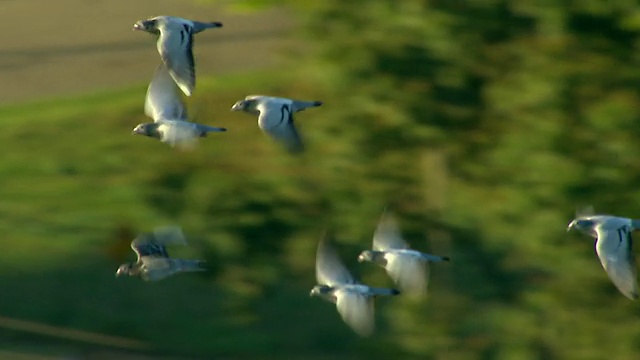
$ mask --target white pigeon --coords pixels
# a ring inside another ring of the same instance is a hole
[[[405,293],[415,295],[422,295],[426,294],[429,276],[429,262],[435,262],[450,261],[448,257],[438,256],[424,253],[410,249],[407,243],[402,237],[394,216],[385,210],[373,237],[373,250],[366,250],[361,253],[358,258],[359,262],[367,261],[375,263],[383,267],[401,290]]]
[[[258,116],[258,124],[260,128],[273,139],[283,144],[288,151],[292,153],[299,153],[304,150],[304,146],[296,128],[294,122],[293,114],[310,107],[316,107],[323,104],[319,101],[303,101],[284,98],[258,95],[251,95],[235,103],[231,109],[233,111],[243,111]]]
[[[222,27],[222,23],[218,22],[204,22],[194,21],[172,16],[158,16],[145,20],[141,20],[134,24],[133,29],[138,30],[145,31],[159,36],[157,42],[157,48],[162,60],[168,68],[171,75],[180,88],[187,96],[191,96],[195,87],[195,65],[192,48],[193,46],[193,35],[209,28]]]
[[[222,132],[227,130],[225,128],[213,127],[195,123],[188,121],[186,109],[177,91],[176,85],[172,79],[165,65],[160,63],[148,88],[145,103],[145,114],[153,119],[155,122],[139,124],[133,129],[133,134],[136,134],[156,138],[172,147],[177,146],[184,149],[189,149],[193,147],[197,138],[206,136],[208,132]]]
[[[143,233],[131,242],[131,247],[137,255],[137,261],[133,263],[122,264],[118,269],[116,273],[116,277],[126,274],[130,276],[139,277],[146,281],[157,281],[179,272],[183,272],[206,271],[200,266],[205,262],[200,260],[187,260],[171,258],[167,252],[166,245],[188,245],[181,229],[178,227],[163,227],[155,229],[153,233]]]
[[[574,228],[596,239],[595,248],[598,256],[603,267],[614,284],[622,294],[633,300],[639,298],[635,259],[632,250],[632,241],[631,232],[640,228],[640,220],[607,215],[586,215],[577,217],[568,225],[567,232]]]
[[[310,291],[310,296],[319,296],[335,304],[344,322],[350,326],[359,336],[368,336],[373,333],[375,326],[374,308],[373,297],[384,295],[396,295],[400,293],[397,289],[376,288],[370,287],[356,282],[351,274],[344,266],[333,248],[327,243],[326,235],[319,241],[316,257],[316,275],[318,284]]]

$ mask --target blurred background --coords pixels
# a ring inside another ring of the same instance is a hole
[[[564,231],[578,208],[593,204],[597,212],[640,218],[640,6],[636,1],[398,0],[303,1],[285,0],[190,1],[184,0],[0,0],[3,30],[0,34],[0,150],[0,246],[0,359],[10,359],[499,359],[640,359],[640,306],[618,292],[601,267],[589,237]],[[355,261],[360,251],[371,246],[372,235],[384,205],[397,213],[404,235],[415,249],[451,257],[453,262],[432,265],[429,297],[421,302],[401,296],[376,302],[377,332],[370,338],[360,338],[344,325],[333,305],[308,295],[314,281],[315,246],[325,228],[334,230],[337,250],[353,273],[367,285],[392,286],[383,269]],[[203,140],[196,152],[178,152],[154,140],[130,135],[132,127],[146,120],[142,109],[147,85],[159,60],[153,36],[130,30],[137,20],[165,14],[225,24],[196,35],[197,91],[186,101],[193,120],[230,130]],[[113,276],[119,264],[136,259],[128,244],[139,232],[170,224],[182,225],[191,247],[169,249],[174,256],[206,259],[211,267],[208,273],[177,275],[155,284]],[[228,111],[233,103],[251,93],[323,101],[325,106],[298,114],[297,122],[309,149],[303,156],[292,157],[260,132],[253,116]]]

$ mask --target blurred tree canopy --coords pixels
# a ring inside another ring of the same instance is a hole
[[[345,234],[342,243],[360,244],[371,235],[373,219],[387,201],[403,216],[403,228],[419,249],[426,249],[420,242],[426,236],[433,251],[452,255],[452,264],[435,269],[431,297],[426,304],[406,302],[383,307],[390,329],[384,333],[384,345],[421,358],[547,358],[635,358],[640,356],[640,329],[637,325],[638,307],[617,292],[598,263],[590,240],[564,232],[577,207],[592,204],[600,212],[639,216],[640,151],[640,5],[635,1],[528,1],[510,0],[468,1],[408,0],[294,1],[248,0],[240,3],[249,7],[287,6],[304,21],[300,37],[310,44],[299,63],[299,76],[310,76],[329,97],[320,120],[326,138],[313,155],[323,159],[312,166],[325,174],[316,186],[323,192],[317,196]]]

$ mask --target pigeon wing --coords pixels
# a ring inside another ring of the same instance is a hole
[[[580,206],[576,208],[575,215],[576,218],[590,216],[596,215],[594,207],[591,205],[586,205],[584,206]]]
[[[183,22],[174,20],[166,23],[163,28],[157,44],[158,51],[162,60],[167,67],[171,76],[179,87],[187,96],[191,96],[195,86],[195,67],[192,49],[193,37],[191,26]]]
[[[325,234],[318,244],[316,259],[316,275],[318,283],[330,286],[345,284],[351,284],[355,282],[351,274],[342,263],[334,249],[328,242],[329,235]]]
[[[420,295],[426,294],[429,276],[429,265],[416,258],[399,254],[388,253],[384,255],[387,262],[385,268],[390,276],[396,284],[400,287],[403,292]]]
[[[280,98],[266,97],[261,99],[261,102],[258,106],[259,113],[258,122],[259,127],[273,139],[283,145],[290,153],[300,153],[305,149],[300,136],[295,126],[293,117],[292,104],[291,100]]]
[[[408,248],[408,244],[403,239],[394,215],[392,213],[385,210],[381,217],[380,221],[373,237],[373,249],[382,251],[392,249],[404,249]]]
[[[192,123],[183,121],[167,120],[162,120],[158,130],[161,134],[161,141],[168,144],[173,147],[176,147],[183,150],[192,150],[196,147],[197,141],[199,135]]]
[[[155,258],[168,258],[169,256],[165,247],[162,243],[157,242],[154,235],[150,233],[142,234],[132,241],[131,247],[138,256],[138,262],[144,258],[154,257]]]
[[[177,91],[176,86],[165,65],[161,63],[158,66],[148,88],[145,103],[145,114],[150,117],[156,122],[164,120],[187,120],[187,114],[186,109]]]
[[[373,299],[357,293],[349,291],[345,289],[342,289],[335,292],[337,309],[345,323],[349,325],[355,332],[361,336],[368,336],[372,334],[375,328],[374,306]]]
[[[187,245],[186,239],[182,230],[180,226],[165,226],[161,227],[154,228],[153,234],[156,242],[163,245]]]
[[[615,228],[604,228],[599,225],[596,229],[597,234],[596,251],[603,267],[614,284],[622,294],[631,299],[638,299],[638,289],[635,259],[632,252],[632,241],[631,234],[627,226],[623,226]]]

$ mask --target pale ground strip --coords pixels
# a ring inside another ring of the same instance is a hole
[[[194,52],[197,68],[197,75],[202,77],[255,70],[276,65],[289,44],[288,30],[292,28],[292,21],[283,10],[244,14],[230,12],[221,5],[202,5],[202,2],[182,0],[0,0],[3,28],[0,38],[0,105],[44,99],[78,95],[116,89],[148,82],[159,61],[153,35],[131,29],[137,20],[159,15],[172,15],[204,21],[222,21],[224,26],[220,29],[211,29],[196,35]]]

